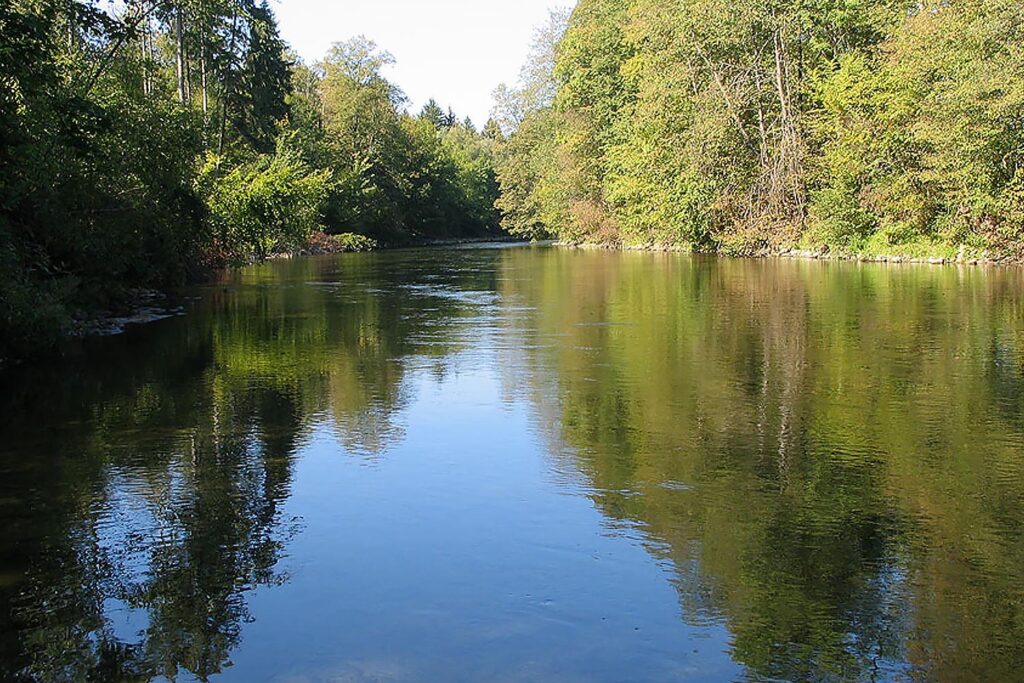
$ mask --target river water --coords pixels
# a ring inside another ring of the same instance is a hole
[[[188,294],[187,314],[84,343],[62,361],[4,376],[0,408],[0,679],[32,681],[205,680],[226,681],[1018,681],[1024,656],[1024,270],[701,258],[675,254],[618,253],[496,245],[307,258],[252,266]]]

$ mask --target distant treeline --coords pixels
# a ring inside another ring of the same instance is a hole
[[[212,267],[255,259],[300,247],[313,236],[319,248],[402,242],[417,238],[481,235],[498,229],[493,151],[497,143],[431,101],[419,116],[406,115],[404,95],[380,74],[392,58],[362,37],[335,45],[321,62],[307,66],[288,51],[267,3],[250,0],[128,0],[107,10],[88,0],[15,0],[0,4],[0,360],[50,346],[68,332],[76,312],[122,303],[131,288],[171,286]]]
[[[954,256],[967,254],[1022,258],[1024,243],[1024,3],[1015,0],[581,0],[569,17],[556,16],[539,38],[520,85],[498,92],[500,121],[509,138],[500,165],[502,219],[509,230],[522,235],[550,234],[571,242],[667,244],[738,254],[765,253],[796,246],[850,253]]]

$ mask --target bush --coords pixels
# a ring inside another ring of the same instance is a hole
[[[314,231],[321,228],[320,208],[326,196],[330,171],[314,171],[283,145],[279,145],[274,155],[261,155],[226,172],[220,170],[221,158],[210,157],[200,175],[200,187],[208,205],[215,238],[231,255],[235,263],[263,259],[271,254],[299,249]]]
[[[61,283],[53,281],[46,283],[35,281],[21,265],[8,231],[0,224],[0,368],[8,359],[25,357],[37,350],[51,347],[56,344],[69,328],[69,317],[62,301],[66,296],[68,281]]]
[[[858,250],[877,227],[877,220],[870,212],[863,208],[852,188],[837,184],[813,193],[810,214],[810,240],[816,242],[820,242],[843,249]]]
[[[303,255],[314,255],[369,251],[375,249],[378,245],[376,241],[366,236],[353,233],[344,233],[336,235],[332,235],[319,231],[311,234],[304,245],[298,252]]]

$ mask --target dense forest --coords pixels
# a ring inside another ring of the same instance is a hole
[[[255,0],[130,0],[107,10],[88,0],[15,0],[0,6],[0,335],[0,359],[48,347],[70,331],[79,312],[121,305],[135,288],[177,285],[214,268],[305,248],[330,251],[409,242],[414,239],[488,234],[498,229],[497,188],[492,159],[495,142],[432,101],[416,116],[407,114],[404,94],[381,74],[392,57],[364,37],[335,45],[319,63],[303,64],[281,39],[271,8]]]
[[[482,131],[431,101],[414,116],[401,90],[382,75],[392,57],[365,37],[337,44],[316,64],[303,63],[280,38],[272,9],[257,0],[130,0],[105,10],[90,0],[14,0],[0,10],[0,359],[48,347],[72,330],[76,315],[124,302],[136,288],[174,286],[221,266],[263,259],[275,253],[361,249],[427,238],[490,235],[502,228],[516,236],[608,245],[662,246],[739,255],[770,254],[797,248],[837,254],[936,256],[951,259],[1024,258],[1024,5],[1014,0],[775,0],[581,0],[571,12],[555,12],[539,31],[519,83],[497,88],[494,115]]]
[[[1015,0],[580,0],[569,18],[556,16],[539,38],[520,85],[498,91],[498,118],[510,139],[501,156],[502,217],[509,231],[526,236],[549,234],[570,242],[673,246],[735,254],[765,254],[796,247],[850,254],[1021,258],[1024,221],[1024,4]]]

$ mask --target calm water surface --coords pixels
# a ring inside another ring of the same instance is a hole
[[[57,681],[826,681],[1019,681],[1024,660],[1024,274],[1009,270],[701,259],[678,255],[586,252],[530,247],[403,251],[298,260],[245,269],[193,294],[187,315],[134,329],[122,337],[90,341],[64,363],[5,376],[0,401],[0,680]]]

